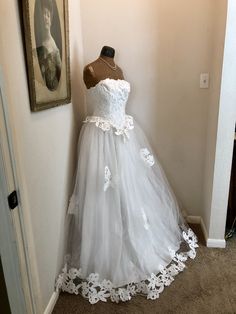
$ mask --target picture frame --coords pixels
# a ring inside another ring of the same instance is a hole
[[[57,106],[70,103],[71,99],[70,65],[69,48],[68,1],[69,0],[22,0],[22,9],[24,29],[24,33],[26,56],[26,65],[27,69],[31,111],[39,111],[51,108]]]

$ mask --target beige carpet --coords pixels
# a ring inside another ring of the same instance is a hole
[[[197,248],[197,257],[193,260],[188,260],[184,271],[176,276],[174,282],[162,292],[159,299],[153,301],[148,300],[141,296],[135,296],[132,300],[125,303],[115,304],[111,302],[104,303],[102,302],[92,305],[80,296],[72,295],[65,293],[61,293],[54,309],[53,314],[76,314],[80,313],[85,314],[89,313],[104,314],[163,314],[167,313],[180,314],[193,314],[198,313],[205,314],[236,314],[236,236],[227,241],[227,245],[226,249],[213,249],[206,248],[201,230],[199,225],[191,225],[191,227],[196,233],[199,239],[200,248]]]

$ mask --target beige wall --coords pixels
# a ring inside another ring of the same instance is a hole
[[[116,61],[123,68],[126,79],[131,82],[131,93],[127,111],[135,116],[147,134],[164,168],[182,207],[191,215],[203,215],[203,189],[208,111],[211,104],[210,97],[214,98],[216,102],[219,95],[217,88],[199,89],[199,73],[204,72],[210,72],[211,80],[215,82],[219,80],[221,61],[220,56],[212,64],[213,54],[222,55],[225,11],[227,1],[197,0],[132,0],[128,1],[122,0],[113,1],[105,0],[96,1],[88,0],[81,0],[83,42],[85,63],[97,58],[103,45],[113,46],[116,50]],[[221,35],[215,35],[219,30]]]
[[[62,106],[36,113],[30,111],[27,82],[18,8],[17,1],[0,1],[0,58],[5,86],[5,91],[9,108],[11,124],[19,178],[21,199],[24,211],[26,229],[28,241],[27,246],[30,256],[34,287],[34,293],[39,314],[43,313],[53,292],[55,278],[61,268],[63,251],[65,215],[68,200],[68,196],[71,191],[72,176],[74,171],[77,140],[79,126],[82,118],[83,106],[83,96],[79,72],[81,68],[82,56],[79,11],[79,4],[75,1],[70,1],[70,46],[71,50],[72,104]]]

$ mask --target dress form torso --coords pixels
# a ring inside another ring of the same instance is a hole
[[[124,79],[123,73],[121,68],[115,64],[114,59],[114,49],[110,47],[105,46],[102,50],[99,58],[91,63],[85,66],[84,70],[83,75],[84,82],[87,88],[93,87],[102,80],[109,78],[117,80],[118,79]],[[106,48],[105,50],[103,49]]]

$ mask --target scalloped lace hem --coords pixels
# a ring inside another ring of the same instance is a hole
[[[57,291],[61,290],[73,294],[81,294],[84,298],[88,299],[91,304],[94,304],[100,301],[106,302],[109,298],[113,302],[119,303],[121,300],[122,302],[129,301],[134,296],[140,294],[147,296],[147,299],[155,300],[155,299],[159,298],[160,293],[164,290],[165,286],[169,286],[174,280],[174,276],[183,271],[186,266],[184,263],[189,256],[193,260],[196,255],[196,248],[198,247],[197,238],[191,228],[188,228],[187,232],[183,231],[182,234],[184,239],[189,246],[190,250],[186,252],[182,252],[178,253],[168,247],[172,260],[166,267],[160,265],[160,272],[157,274],[151,273],[149,277],[137,283],[132,282],[121,287],[116,288],[110,280],[105,279],[101,281],[99,279],[99,274],[95,273],[91,273],[86,279],[81,279],[82,269],[70,268],[69,271],[66,263],[60,275],[59,275],[55,285]]]

